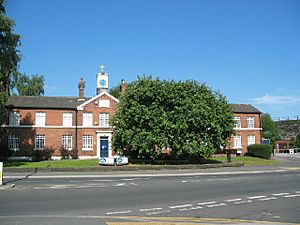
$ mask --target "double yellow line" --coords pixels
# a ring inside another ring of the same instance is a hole
[[[119,221],[116,221],[106,222],[107,225],[156,225],[160,224],[165,225],[182,225],[180,224],[191,225],[197,224],[208,225],[228,224],[237,225],[237,224],[244,225],[256,224],[273,225],[278,225],[291,224],[295,225],[295,223],[271,222],[266,221],[246,220],[235,219],[213,218],[201,218],[179,217],[147,217],[131,216],[127,216],[125,217],[111,217],[113,221],[115,219]]]

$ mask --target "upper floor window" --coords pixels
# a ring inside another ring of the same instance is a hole
[[[93,113],[83,113],[83,126],[92,126],[93,124]]]
[[[35,124],[38,126],[45,126],[46,122],[46,113],[42,112],[37,112],[35,116],[36,117],[35,120]]]
[[[248,145],[255,144],[255,135],[248,135]]]
[[[8,146],[10,150],[19,150],[19,136],[15,134],[10,134],[8,138]]]
[[[18,112],[10,112],[9,115],[9,125],[19,126],[20,124],[20,113]]]
[[[234,143],[234,148],[238,148],[242,147],[242,140],[241,135],[235,135],[234,137],[234,141],[233,145]]]
[[[44,149],[45,145],[45,135],[36,135],[35,138],[35,149],[39,150]]]
[[[247,126],[247,128],[254,128],[254,117],[250,116],[246,118]]]
[[[99,126],[102,127],[108,127],[109,125],[109,114],[107,113],[100,113],[99,120]]]
[[[63,126],[72,126],[72,113],[63,113]]]
[[[240,117],[238,116],[234,116],[233,121],[234,119],[234,128],[241,128],[241,124]]]
[[[72,135],[63,135],[62,140],[62,145],[64,149],[71,150],[72,148]]]

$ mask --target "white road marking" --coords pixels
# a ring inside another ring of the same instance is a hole
[[[297,194],[293,195],[287,195],[283,197],[287,198],[300,197],[300,194]]]
[[[189,181],[184,181],[186,180],[180,182],[185,183]]]
[[[50,186],[50,189],[64,189],[72,187],[73,186],[65,185],[53,185],[55,186]]]
[[[235,202],[243,200],[240,198],[235,198],[237,199],[232,199],[224,200],[227,202]]]
[[[125,186],[127,184],[123,183],[119,183],[112,186],[118,187],[121,186]]]
[[[197,206],[195,207],[187,208],[179,209],[179,211],[187,211],[199,209],[204,208],[201,206]]]
[[[300,193],[300,191],[295,191],[295,193]]]
[[[158,210],[162,210],[164,208],[150,208],[146,209],[141,209],[138,211],[143,212],[154,211]]]
[[[289,193],[285,192],[287,193],[276,193],[271,195],[275,196],[279,196],[291,194]]]
[[[131,211],[120,211],[116,212],[107,212],[106,215],[110,215],[121,214],[125,214],[133,212]]]
[[[256,196],[248,197],[248,199],[255,199],[264,198],[268,197],[263,195],[261,196]]]
[[[243,200],[245,201],[235,202],[233,203],[235,204],[241,204],[252,203],[252,200]]]
[[[90,181],[97,182],[112,182],[117,180],[92,180]]]
[[[268,197],[270,198],[266,198],[258,199],[261,201],[265,201],[274,200],[278,199],[275,197]]]
[[[208,176],[217,175],[248,174],[259,174],[274,173],[285,172],[288,170],[284,169],[279,169],[275,170],[267,170],[251,171],[221,172],[207,172],[187,173],[183,173],[177,174],[178,173],[155,174],[146,174],[148,173],[140,174],[122,174],[114,175],[114,178],[120,178],[133,177],[137,178],[138,177],[144,179],[155,177],[180,177],[201,176]],[[22,176],[18,175],[14,176],[4,176],[5,179],[20,179],[24,178],[31,179],[56,179],[61,178],[59,179],[70,178],[94,178],[92,179],[101,178],[109,178],[112,176],[110,175],[71,175],[67,174],[69,175],[36,175],[25,177],[27,176]]]
[[[193,205],[191,204],[187,204],[183,205],[179,205],[173,206],[169,206],[170,209],[183,208],[187,207],[191,207]]]
[[[211,208],[214,207],[225,206],[228,204],[224,203],[218,203],[220,204],[207,205],[207,207]]]
[[[152,212],[147,214],[148,216],[153,215],[161,214],[171,212],[168,210],[163,210],[165,211]]]
[[[125,179],[121,179],[119,180],[128,181],[133,181],[137,179],[135,178],[127,178]]]
[[[207,202],[197,203],[197,205],[204,205],[215,204],[217,202],[215,201],[210,201],[212,202]]]

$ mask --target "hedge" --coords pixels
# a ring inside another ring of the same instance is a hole
[[[248,146],[248,155],[255,157],[263,158],[266,159],[270,159],[270,158],[272,154],[272,147],[271,145],[261,144],[253,144]]]

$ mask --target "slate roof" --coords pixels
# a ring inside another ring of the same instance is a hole
[[[260,111],[256,108],[253,106],[249,104],[229,104],[233,107],[233,111],[236,113],[246,113],[261,114],[261,111]]]
[[[88,99],[87,97],[84,101],[80,100],[80,102],[78,97],[59,97],[39,96],[10,96],[7,105],[7,107],[12,108],[27,108],[48,109],[76,109],[76,107],[83,103],[83,102]]]
[[[80,100],[80,102],[78,97],[59,97],[39,96],[10,96],[8,102],[7,107],[12,108],[25,108],[48,109],[75,109],[90,98],[85,98],[85,100]],[[252,113],[256,114],[261,112],[253,106],[249,104],[229,104],[233,107],[233,111],[236,113]]]

